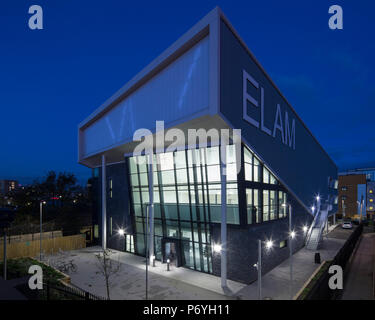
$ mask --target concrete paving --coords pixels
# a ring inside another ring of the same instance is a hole
[[[209,299],[217,300],[228,299],[258,299],[257,282],[248,285],[228,280],[228,288],[221,289],[220,277],[195,271],[185,268],[176,268],[172,266],[170,271],[166,271],[167,265],[156,261],[156,267],[149,266],[149,298],[157,300],[184,299],[190,300]],[[290,284],[289,260],[285,261],[262,277],[263,298],[276,299],[289,299],[291,294],[295,295],[319,265],[314,263],[314,252],[303,248],[293,255],[294,277],[292,291],[289,290]],[[112,260],[121,262],[121,271],[115,275],[112,281],[111,294],[111,299],[145,299],[145,258],[123,252],[113,251]],[[64,258],[71,260],[77,265],[78,269],[77,273],[70,273],[72,283],[96,295],[107,296],[103,277],[98,272],[96,254],[100,251],[99,246],[67,252]],[[322,260],[332,260],[352,231],[338,228],[332,231],[331,227],[331,232],[325,236],[322,247],[319,251]],[[58,256],[48,256],[50,260],[58,259]]]
[[[0,300],[27,300],[27,298],[19,291],[15,288],[18,285],[22,284],[27,283],[28,279],[28,277],[24,277],[26,278],[22,278],[10,280],[5,281],[3,278],[0,278]]]
[[[205,288],[201,286],[196,286],[194,281],[181,281],[181,277],[187,277],[190,270],[183,268],[174,268],[169,272],[165,270],[166,264],[159,266],[152,271],[150,266],[149,279],[149,299],[154,300],[201,300],[203,299],[212,300],[235,299]],[[113,251],[112,260],[121,264],[120,271],[112,277],[110,293],[111,300],[138,300],[145,299],[145,258],[123,252]],[[63,258],[68,261],[72,260],[77,267],[77,272],[67,272],[71,279],[71,283],[87,291],[99,296],[106,297],[106,288],[103,276],[99,272],[98,266],[98,261],[95,255],[100,252],[100,247],[91,247],[89,248],[66,252]],[[47,258],[52,265],[54,261],[63,259],[59,255],[47,256]],[[167,276],[160,275],[163,271]],[[199,273],[190,271],[195,274]]]
[[[278,266],[262,277],[262,299],[283,300],[287,300],[296,295],[313,273],[317,269],[319,265],[314,263],[314,258],[315,252],[319,252],[321,257],[321,261],[326,260],[332,260],[352,232],[352,230],[344,230],[339,227],[331,228],[331,232],[325,235],[321,247],[318,251],[313,251],[303,248],[293,255],[293,282],[291,288],[290,281],[290,260],[288,259],[284,261]],[[235,294],[242,299],[258,299],[258,284],[257,281],[247,286],[243,289]]]
[[[349,267],[349,273],[345,282],[344,283],[344,291],[341,300],[375,300],[374,293],[374,284],[375,262],[375,233],[364,233],[360,242],[357,250]]]

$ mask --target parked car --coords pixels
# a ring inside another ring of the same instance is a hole
[[[345,229],[352,229],[353,227],[351,219],[344,219],[343,223],[342,224],[342,228]]]

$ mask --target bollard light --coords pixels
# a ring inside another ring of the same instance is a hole
[[[290,234],[290,236],[293,240],[295,238],[296,234],[295,230],[294,232],[293,230]]]
[[[170,259],[167,259],[167,271],[170,271]]]
[[[303,231],[306,233],[308,229],[308,227],[307,226],[303,226]]]
[[[152,255],[151,258],[152,262],[152,266],[155,267],[155,255]]]

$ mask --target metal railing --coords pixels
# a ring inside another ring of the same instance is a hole
[[[31,300],[107,300],[106,298],[95,295],[75,286],[65,285],[59,282],[54,282],[47,281],[43,283],[43,290],[30,290],[27,284],[21,285],[20,291],[25,294],[26,297]]]

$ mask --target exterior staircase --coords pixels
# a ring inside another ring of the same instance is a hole
[[[312,224],[308,233],[306,240],[306,248],[310,250],[316,250],[319,248],[322,241],[322,237],[324,228],[326,225],[329,211],[333,210],[332,209],[332,205],[328,203],[323,205],[318,205],[317,211]]]

